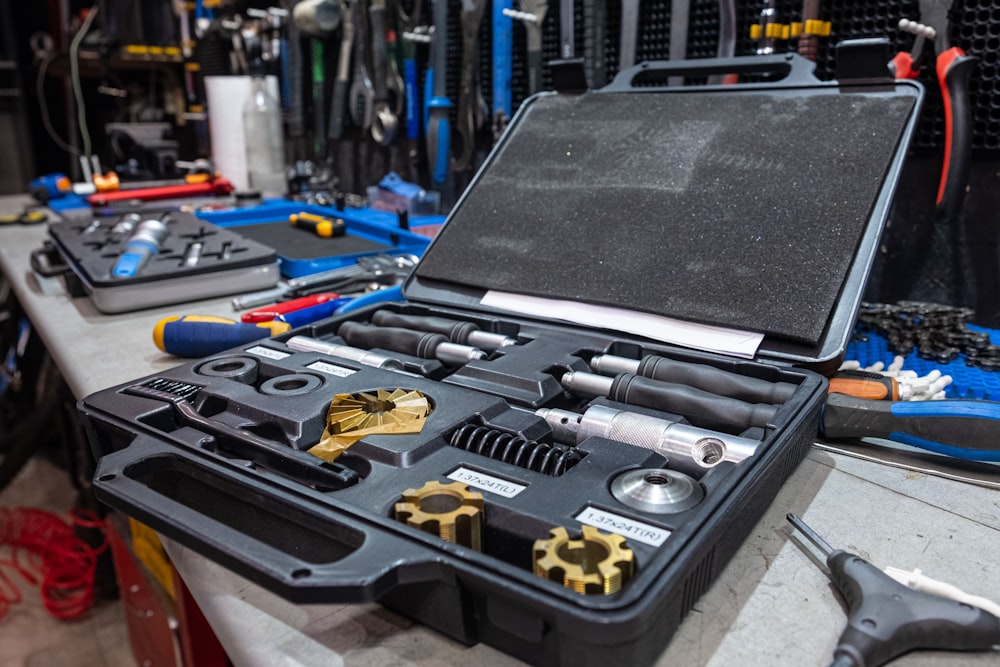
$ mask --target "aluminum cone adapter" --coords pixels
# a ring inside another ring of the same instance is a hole
[[[579,593],[605,595],[617,592],[631,579],[635,568],[634,553],[626,546],[624,537],[611,533],[603,533],[593,526],[583,525],[581,539],[571,539],[565,526],[551,529],[549,538],[535,541],[533,548],[534,573],[538,576],[557,582]]]
[[[471,491],[467,485],[457,482],[442,484],[436,481],[430,481],[417,489],[408,489],[402,493],[400,502],[395,503],[395,519],[415,528],[436,535],[446,541],[463,545],[482,552],[483,512],[483,497],[481,493]]]
[[[691,509],[699,504],[704,497],[704,491],[700,483],[686,474],[673,470],[661,468],[631,469],[612,480],[610,489],[613,496],[627,506],[645,512],[659,514],[669,514],[682,512]]]

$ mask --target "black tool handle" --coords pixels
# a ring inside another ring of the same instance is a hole
[[[349,82],[350,81],[337,78],[334,83],[331,106],[331,117],[327,135],[331,140],[339,140],[343,134],[347,91]]]
[[[387,310],[378,310],[371,318],[371,322],[381,327],[399,327],[441,334],[448,337],[450,341],[455,343],[466,344],[471,332],[479,330],[478,326],[471,322],[454,320],[440,317],[407,315]]]
[[[652,408],[683,415],[695,425],[722,430],[734,428],[741,430],[750,427],[767,428],[778,409],[777,405],[755,404],[721,396],[684,385],[659,381],[632,374],[625,373],[616,377],[608,394],[609,399],[633,405]]]
[[[978,61],[975,57],[966,56],[960,48],[952,47],[938,57],[936,67],[944,107],[945,123],[945,154],[936,202],[938,216],[941,221],[957,224],[964,199],[971,165],[972,123],[969,95],[969,78]]]
[[[849,605],[849,620],[834,652],[835,664],[878,666],[916,648],[929,649],[975,651],[988,650],[1000,643],[1000,619],[980,608],[943,597],[911,589],[899,583],[859,556],[837,549],[828,557],[827,562],[833,581]]]
[[[369,14],[372,46],[373,82],[375,97],[375,101],[384,101],[388,100],[387,79],[387,70],[388,64],[386,50],[387,46],[385,21],[386,9],[384,2],[372,4],[369,8]]]
[[[365,348],[382,348],[427,359],[435,359],[435,351],[439,345],[448,341],[447,336],[437,333],[428,333],[395,327],[381,327],[350,321],[341,324],[337,332],[349,345]]]
[[[958,400],[898,402],[862,399],[839,393],[828,394],[824,410],[822,424],[823,435],[830,438],[856,438],[869,437],[884,438],[956,457],[977,460],[1000,460],[1000,403],[990,401]]]
[[[687,385],[725,397],[758,403],[782,404],[795,393],[796,385],[785,382],[773,382],[722,370],[706,364],[698,364],[679,361],[655,355],[648,355],[641,360],[637,374],[651,379]]]

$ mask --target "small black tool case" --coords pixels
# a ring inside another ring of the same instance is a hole
[[[543,93],[526,103],[406,283],[407,300],[357,311],[89,396],[79,404],[98,462],[94,487],[101,499],[291,600],[305,602],[377,601],[465,643],[484,642],[532,664],[650,664],[744,539],[815,439],[827,382],[817,370],[835,366],[844,348],[919,108],[921,87],[885,79],[820,84],[798,56],[722,61],[728,71],[784,68],[785,79],[733,87],[667,88],[656,85],[691,64],[646,63],[619,76],[609,88],[576,96]],[[655,335],[626,334],[606,310],[590,326],[561,320],[566,303],[759,333],[763,339],[751,359],[682,347]],[[308,453],[328,428],[344,432],[402,418],[413,409],[430,410],[418,433],[367,434],[329,463]],[[552,316],[519,314],[483,304],[494,289],[550,300]],[[402,315],[450,319],[449,336],[413,332],[429,320],[407,320],[410,341],[394,350],[404,335],[372,338]],[[483,355],[447,346],[454,342],[480,346]],[[334,346],[344,344],[367,350],[367,358]]]
[[[116,313],[264,289],[274,286],[280,278],[279,261],[275,249],[200,219],[188,212],[171,212],[144,215],[136,213],[108,216],[76,216],[50,224],[47,245],[33,253],[31,260],[33,268],[42,275],[64,275],[69,292],[75,296],[89,296],[97,308],[104,313]],[[115,277],[112,269],[141,224],[149,218],[162,222],[167,232],[158,250],[134,276]]]

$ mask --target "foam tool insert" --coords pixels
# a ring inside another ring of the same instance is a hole
[[[415,273],[423,280],[620,307],[691,321],[756,332],[813,346],[821,340],[854,263],[860,241],[874,218],[884,215],[880,199],[916,103],[914,97],[846,93],[833,86],[832,93],[758,90],[643,93],[639,104],[634,93],[595,92],[577,96],[542,95],[526,105],[502,143],[465,194]]]

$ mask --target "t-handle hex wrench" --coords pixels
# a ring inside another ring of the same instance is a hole
[[[337,332],[349,345],[367,348],[383,348],[427,359],[437,359],[445,364],[460,365],[487,357],[486,353],[480,349],[450,342],[446,336],[436,333],[428,333],[395,327],[382,327],[349,321],[340,325]]]
[[[603,437],[657,452],[667,458],[669,467],[696,477],[725,461],[739,462],[754,454],[760,442],[752,439],[729,435],[669,420],[595,404],[582,414],[558,409],[540,409],[535,412],[552,427],[554,441],[575,445],[593,436]]]
[[[695,424],[709,428],[736,428],[741,430],[750,427],[767,428],[779,407],[767,404],[755,404],[718,395],[684,385],[654,380],[632,374],[624,373],[613,378],[579,372],[566,372],[560,380],[562,386],[572,393],[585,396],[605,396],[611,400],[638,406],[647,407],[682,415]]]
[[[831,667],[876,667],[917,648],[974,651],[994,650],[1000,643],[1000,619],[981,608],[940,596],[908,588],[894,580],[869,562],[854,554],[833,548],[793,513],[785,518],[822,553],[832,580],[849,605],[848,624],[838,642]]]
[[[675,360],[655,355],[646,355],[641,361],[613,355],[598,355],[591,359],[590,366],[598,373],[605,375],[615,375],[621,373],[629,373],[661,381],[683,384],[726,397],[758,403],[784,404],[794,393],[797,385],[786,382],[774,382],[723,370],[709,365]]]
[[[446,335],[454,343],[473,346],[487,351],[492,351],[508,346],[517,344],[517,339],[505,335],[483,331],[475,323],[440,317],[407,315],[387,310],[379,310],[372,315],[371,322],[379,326],[400,327]]]

